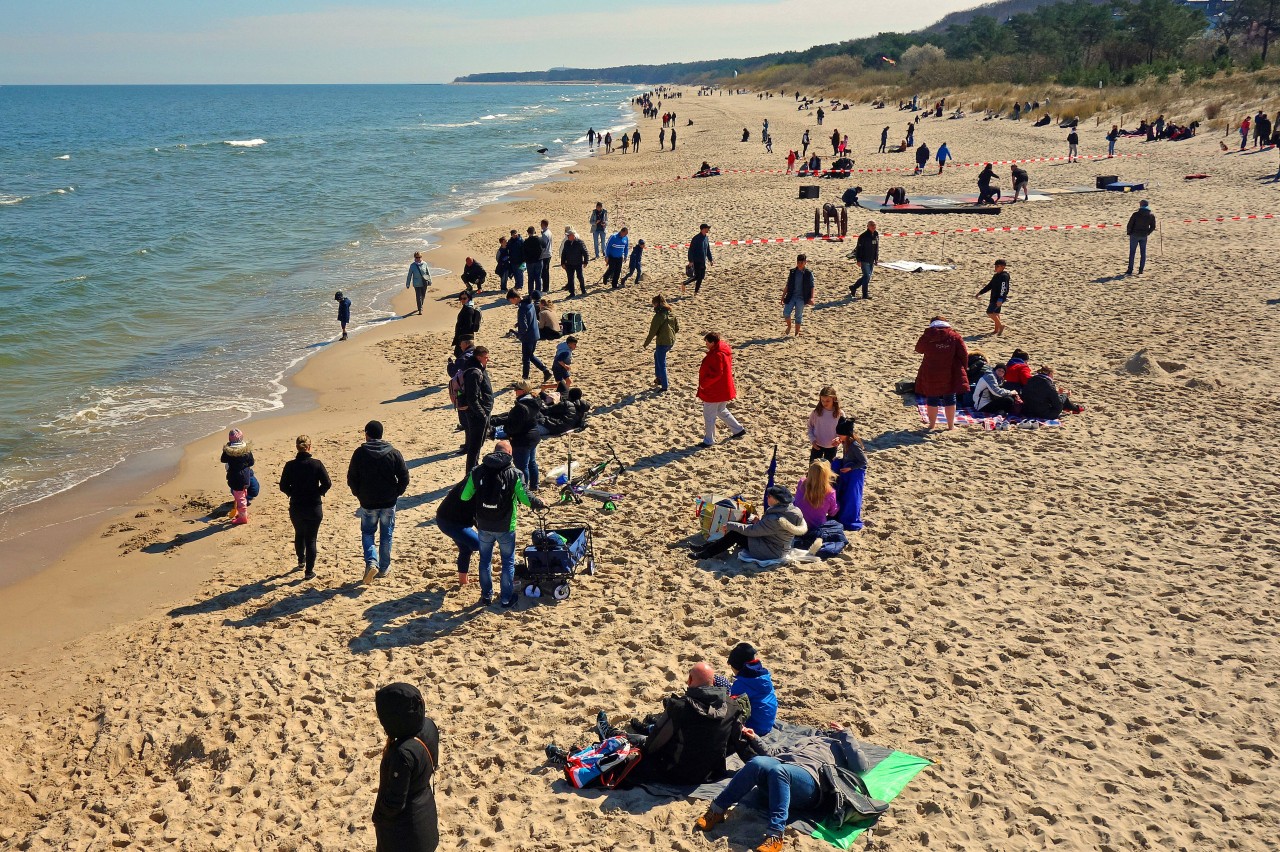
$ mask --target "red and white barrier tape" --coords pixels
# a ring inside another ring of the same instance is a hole
[[[1054,225],[1032,225],[981,227],[895,232],[879,231],[881,237],[939,236],[944,235],[1062,231],[1093,231],[1126,227],[1125,223],[1106,222]],[[806,242],[840,242],[856,239],[856,236],[819,236],[737,239],[711,242],[712,247],[726,247],[779,244]],[[1175,220],[1165,220],[1165,224],[1187,225],[1280,219],[1280,214],[1267,213]],[[688,248],[688,243],[647,246],[655,250]]]

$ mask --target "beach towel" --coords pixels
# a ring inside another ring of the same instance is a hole
[[[922,769],[932,764],[928,760],[878,745],[860,743],[869,767],[861,776],[871,798],[890,803]],[[875,817],[835,829],[817,821],[814,814],[795,813],[791,815],[787,826],[826,842],[837,849],[850,849],[859,836],[874,825]],[[650,795],[661,798],[690,798],[707,801],[714,799],[728,785],[731,774],[722,779],[694,786],[652,783],[641,784],[639,788]],[[779,721],[765,740],[771,747],[784,746],[811,736],[823,734],[825,730]],[[767,815],[767,799],[758,788],[739,804]],[[732,773],[744,764],[735,756],[731,756],[726,765]]]
[[[887,262],[880,262],[878,266],[895,270],[914,273],[922,272],[945,271],[955,270],[955,267],[950,265],[938,265],[906,260],[898,260]]]
[[[985,415],[969,407],[957,406],[956,413],[956,424],[962,426],[975,426],[993,431],[1016,426],[1026,428],[1033,428],[1038,426],[1055,427],[1061,425],[1061,419],[1049,419],[1027,418],[1016,415]],[[917,408],[923,423],[928,424],[925,398],[917,394],[916,399]],[[940,413],[939,420],[943,419]]]

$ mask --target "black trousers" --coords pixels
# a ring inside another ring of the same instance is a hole
[[[585,283],[583,273],[583,268],[580,266],[567,266],[565,269],[567,277],[567,289],[571,296],[574,294],[574,282],[575,276],[583,296],[586,292]]]
[[[746,547],[749,541],[748,537],[736,531],[728,530],[721,538],[703,545],[696,550],[698,558],[709,558],[725,552],[735,545]]]
[[[693,265],[693,276],[684,283],[695,283],[695,293],[700,292],[700,288],[705,278],[707,267],[705,263],[695,263]]]
[[[426,291],[425,287],[420,288],[415,286],[414,289],[417,310],[421,312],[424,302]]]
[[[619,281],[621,273],[622,257],[607,257],[607,269],[604,278],[605,283],[611,283],[611,287],[616,289],[619,285]]]
[[[489,430],[489,417],[485,415],[479,418],[469,416],[464,420],[466,456],[466,468],[463,475],[469,474],[478,465],[483,447]]]
[[[1007,414],[1012,412],[1015,404],[1013,399],[995,397],[989,399],[985,407],[978,409],[979,413],[986,414]]]
[[[318,548],[317,544],[318,532],[322,522],[322,516],[313,516],[313,512],[308,512],[303,516],[291,510],[290,516],[295,532],[294,545],[299,565],[304,565],[307,572],[314,571]]]

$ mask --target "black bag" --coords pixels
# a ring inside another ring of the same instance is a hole
[[[1096,177],[1095,186],[1098,189],[1104,189],[1111,184],[1119,182],[1119,176],[1115,175],[1101,175]]]
[[[815,199],[819,198],[820,187],[816,185],[802,185],[799,189],[799,199]]]
[[[498,471],[481,465],[472,474],[474,489],[473,500],[475,504],[477,521],[487,520],[503,522],[509,519],[513,506],[512,502],[513,498],[509,477],[503,475],[505,471]]]

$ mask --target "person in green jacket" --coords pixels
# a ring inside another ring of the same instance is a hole
[[[495,451],[486,456],[469,474],[460,496],[463,502],[475,501],[475,521],[479,543],[479,578],[481,591],[480,604],[487,606],[492,602],[492,555],[495,544],[499,547],[501,564],[499,604],[504,608],[511,608],[517,601],[514,579],[517,514],[519,503],[540,510],[547,506],[540,498],[527,494],[523,477],[513,465],[511,442],[501,439],[495,443]]]
[[[646,348],[651,341],[656,339],[656,346],[654,355],[655,371],[655,384],[658,388],[658,392],[668,391],[667,355],[675,342],[675,336],[679,329],[679,323],[661,294],[653,296],[652,303],[654,313],[646,339],[642,345]]]

